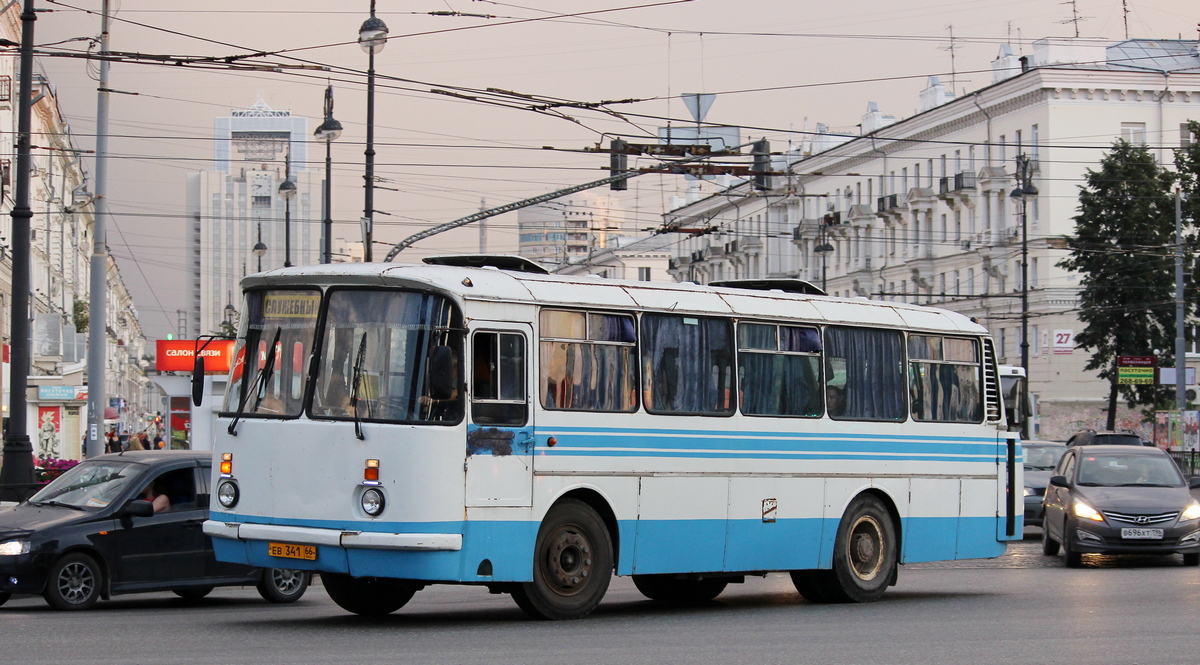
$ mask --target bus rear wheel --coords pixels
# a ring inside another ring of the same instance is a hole
[[[321,573],[322,583],[331,599],[339,606],[349,612],[366,616],[378,616],[392,613],[404,606],[420,587],[410,581],[388,578],[368,577],[356,578],[345,574]]]
[[[880,499],[867,493],[854,499],[841,520],[835,538],[832,570],[793,571],[791,577],[798,592],[807,600],[818,603],[872,602],[879,599],[889,585],[893,584],[897,570],[898,553],[895,526],[888,511]]]
[[[513,598],[520,608],[534,618],[553,620],[579,619],[591,613],[600,603],[608,588],[613,571],[613,551],[611,537],[603,521],[595,510],[582,501],[567,498],[552,507],[540,526],[534,550],[533,581],[516,585],[512,591]]]
[[[675,577],[671,575],[634,575],[632,579],[637,589],[649,599],[669,602],[691,604],[707,602],[715,598],[726,588],[728,580],[719,578],[688,579]]]

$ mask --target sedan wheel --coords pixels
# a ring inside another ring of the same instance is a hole
[[[52,568],[45,592],[44,597],[51,606],[59,610],[87,610],[96,603],[100,596],[102,576],[99,566],[93,558],[83,553],[72,553],[61,558]]]
[[[305,593],[312,575],[307,571],[292,569],[266,568],[263,571],[263,576],[257,588],[261,596],[269,602],[283,604],[295,602]]]

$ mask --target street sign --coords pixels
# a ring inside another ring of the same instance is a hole
[[[1153,356],[1118,356],[1117,367],[1153,367],[1156,363],[1156,358]]]
[[[1151,385],[1155,383],[1155,367],[1132,367],[1118,366],[1118,384],[1133,385],[1140,385],[1144,384]]]

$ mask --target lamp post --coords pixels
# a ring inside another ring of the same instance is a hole
[[[278,194],[284,200],[285,206],[285,252],[284,267],[292,267],[290,253],[291,246],[290,239],[290,201],[296,196],[297,190],[295,183],[291,181],[290,172],[290,148],[291,142],[289,137],[288,149],[285,159],[285,178],[280,184],[278,188]]]
[[[332,249],[331,184],[331,143],[339,137],[342,131],[342,125],[333,118],[333,87],[329,85],[325,93],[324,120],[314,133],[315,139],[326,142],[326,155],[325,164],[326,172],[323,195],[324,202],[322,263],[331,263]]]
[[[10,411],[3,444],[3,465],[0,469],[0,485],[27,484],[33,482],[32,443],[27,430],[27,392],[30,357],[29,296],[31,288],[30,262],[31,258],[30,221],[33,215],[30,205],[31,133],[31,104],[21,102],[17,107],[18,121],[15,196],[11,213],[13,253],[10,325]],[[19,100],[30,100],[33,71],[34,23],[37,19],[32,0],[25,0],[21,17]],[[17,489],[12,496],[3,496],[4,500],[24,500],[22,489]],[[90,378],[103,384],[104,376]]]
[[[1022,275],[1021,296],[1021,341],[1020,345],[1021,365],[1025,373],[1027,384],[1029,380],[1029,348],[1028,331],[1029,309],[1028,305],[1029,283],[1028,252],[1028,202],[1038,195],[1038,191],[1031,181],[1031,163],[1027,155],[1021,154],[1016,157],[1016,184],[1009,197],[1021,203],[1021,271]],[[1029,438],[1028,419],[1023,419],[1022,438]]]
[[[386,45],[388,30],[384,22],[375,16],[375,0],[370,1],[370,18],[364,22],[360,28],[358,42],[369,57],[367,76],[367,118],[365,160],[365,200],[363,221],[364,262],[372,262],[374,166],[374,112],[375,72],[374,65],[375,57]]]
[[[266,253],[268,249],[262,240],[262,234],[261,221],[259,220],[257,228],[257,243],[252,247],[252,252],[255,256],[257,260],[257,272],[262,272],[262,258]]]
[[[834,251],[834,247],[826,240],[826,230],[827,222],[821,219],[819,230],[819,240],[818,245],[813,248],[813,252],[821,257],[821,287],[822,291],[827,291],[827,256]]]

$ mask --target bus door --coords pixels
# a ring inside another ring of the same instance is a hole
[[[473,321],[470,326],[469,385],[470,408],[466,447],[466,506],[471,507],[494,506],[522,507],[531,506],[532,490],[533,413],[529,401],[530,352],[531,326],[525,324]]]

